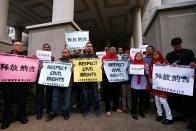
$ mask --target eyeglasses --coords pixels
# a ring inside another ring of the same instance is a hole
[[[16,46],[21,47],[25,47],[23,45],[15,44]]]
[[[159,53],[156,52],[151,55],[157,55]]]

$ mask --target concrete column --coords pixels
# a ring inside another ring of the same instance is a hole
[[[142,45],[142,32],[141,17],[141,8],[136,8],[134,11],[133,17],[134,21],[133,26],[133,35],[134,47],[136,48],[140,48],[138,47]]]
[[[0,39],[7,39],[7,24],[8,14],[9,0],[0,0]]]
[[[133,34],[132,36],[131,34],[130,39],[130,48],[134,48],[134,47]]]
[[[74,0],[53,0],[53,7],[52,18],[52,22],[68,21],[73,21],[74,17]]]
[[[22,38],[22,31],[23,31],[22,27],[16,27],[14,28],[15,30],[15,40],[20,40],[21,42]]]

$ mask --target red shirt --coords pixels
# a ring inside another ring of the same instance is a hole
[[[113,60],[118,60],[118,56],[116,55],[112,56],[108,54],[104,56],[103,55],[102,62],[104,59]]]

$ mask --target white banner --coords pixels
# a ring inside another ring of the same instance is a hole
[[[51,61],[51,51],[37,50],[36,52],[36,56],[41,60],[46,60]]]
[[[140,52],[142,51],[138,48],[131,48],[130,51],[131,58],[134,59],[136,53]]]
[[[99,51],[101,52],[96,52],[96,55],[100,58],[101,58],[106,55],[106,52],[104,51]]]
[[[67,45],[66,48],[70,50],[85,49],[86,44],[89,40],[89,31],[76,31],[72,32],[65,32],[65,40]]]
[[[139,48],[141,52],[146,52],[146,48],[150,45],[141,45]]]
[[[188,66],[180,66],[162,65],[154,65],[153,68],[153,74],[152,78],[153,84],[153,89],[161,90],[164,91],[179,94],[191,96],[193,96],[193,91],[194,79],[193,77],[194,73],[194,69],[193,69]]]
[[[58,62],[54,62],[44,61],[40,76],[39,81],[38,83],[44,85],[54,86],[63,87],[68,87],[69,85],[70,80],[71,76],[71,72],[72,64],[70,63]]]
[[[135,64],[130,64],[130,68],[129,73],[132,74],[140,75],[144,75],[144,65],[141,65],[137,64],[139,65]]]
[[[127,81],[128,79],[128,74],[126,70],[127,65],[127,61],[123,61],[111,60],[104,60],[104,68],[107,78],[109,82],[118,82]]]

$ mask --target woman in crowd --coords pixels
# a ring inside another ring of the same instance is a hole
[[[121,83],[122,98],[122,102],[123,112],[126,113],[129,111],[131,111],[131,91],[129,81],[126,81]],[[124,61],[128,61],[127,62],[128,67],[130,65],[130,61],[128,55],[124,54],[123,54],[121,59]],[[128,71],[127,72],[128,74]]]
[[[173,122],[173,120],[170,108],[167,101],[167,97],[171,94],[170,93],[158,90],[153,89],[153,94],[155,98],[155,102],[157,110],[157,115],[156,119],[157,121],[161,121],[163,118],[161,103],[163,106],[164,110],[166,114],[166,119],[165,119],[161,122],[164,124],[172,124]],[[149,75],[149,79],[151,84],[153,84],[152,82],[152,78],[153,64],[168,64],[168,63],[165,58],[163,58],[159,50],[154,50],[153,53],[152,62],[151,60]]]
[[[144,112],[143,106],[144,104],[144,95],[147,85],[147,77],[144,75],[133,75],[131,80],[132,96],[132,115],[133,119],[137,120],[138,119],[137,114],[137,110],[138,100],[139,98],[139,115],[144,118],[145,117]],[[142,53],[138,52],[139,53],[136,53],[133,64],[137,64],[144,65],[145,69],[146,68],[146,64],[143,60],[143,56]]]

